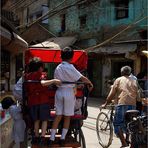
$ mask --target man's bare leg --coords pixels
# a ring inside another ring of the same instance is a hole
[[[123,147],[124,147],[128,146],[124,137],[123,133],[121,129],[119,129],[119,131],[118,136],[121,142],[122,146]]]

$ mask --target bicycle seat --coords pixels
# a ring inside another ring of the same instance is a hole
[[[126,110],[125,117],[125,121],[128,122],[133,121],[133,118],[138,116],[139,114],[140,116],[140,112],[137,110],[128,110],[127,112]]]

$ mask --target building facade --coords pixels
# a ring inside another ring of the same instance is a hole
[[[23,68],[23,61],[21,57],[20,59],[20,55],[22,58],[23,53],[28,47],[28,43],[24,40],[21,38],[19,32],[14,28],[19,25],[19,21],[18,19],[13,12],[8,9],[5,5],[7,1],[3,1],[5,2],[2,2],[1,19],[0,31],[1,41],[1,87],[1,93],[6,92],[8,92],[12,90],[14,85],[18,79],[19,78],[21,77],[21,70],[19,70]]]
[[[88,49],[89,60],[88,65],[88,71],[89,77],[95,85],[92,95],[96,97],[102,96],[106,96],[107,88],[107,81],[110,79],[117,78],[120,74],[120,68],[125,65],[130,65],[133,69],[133,73],[136,75],[141,71],[145,70],[147,63],[147,58],[141,54],[142,48],[147,48],[147,36],[143,34],[147,34],[147,21],[146,17],[147,11],[147,0],[138,1],[140,0],[84,0],[82,1],[70,0],[64,3],[58,10],[57,14],[49,17],[49,28],[52,32],[58,36],[77,36],[77,40],[73,47],[79,49]],[[58,5],[61,1],[49,0],[49,9],[51,10]],[[70,7],[67,9],[63,9],[67,6]]]
[[[19,30],[24,29],[28,30],[28,25],[35,29],[26,36],[24,32],[24,37],[28,39],[29,44],[41,42],[51,37],[65,37],[74,36],[78,39],[73,45],[73,49],[87,49],[89,57],[88,66],[88,73],[89,77],[95,85],[94,89],[91,95],[96,97],[103,96],[107,96],[107,80],[115,78],[120,76],[120,68],[125,65],[130,65],[133,69],[133,74],[137,75],[140,72],[146,69],[147,65],[147,58],[143,55],[141,51],[147,49],[147,5],[147,0],[67,0],[42,0],[44,1],[36,0],[30,0],[23,2],[18,2],[15,8],[15,11],[18,15],[20,19],[20,25]],[[45,34],[41,36],[41,29],[33,27],[32,23],[35,24],[39,24],[39,23],[47,29],[49,34]],[[40,16],[47,14],[44,18]],[[35,23],[40,17],[42,18]],[[26,37],[29,36],[30,38]]]
[[[18,0],[20,1],[14,0],[14,5],[11,5],[10,7],[17,16],[19,19],[19,26],[17,26],[17,29],[21,32],[21,36],[27,41],[29,45],[33,45],[34,44],[39,43],[49,38],[50,34],[51,33],[48,33],[47,29],[46,29],[48,25],[48,18],[46,17],[42,19],[37,23],[33,23],[37,20],[42,16],[49,10],[48,5],[48,0],[30,0],[24,1]],[[43,25],[40,25],[41,24]]]

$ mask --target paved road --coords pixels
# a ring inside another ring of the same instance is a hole
[[[88,103],[88,116],[87,120],[84,121],[84,125],[82,129],[83,129],[84,134],[86,142],[86,147],[89,148],[101,148],[101,147],[98,142],[96,131],[96,119],[99,112],[99,110],[98,106],[102,104],[104,102],[103,99],[95,98],[89,98]],[[113,139],[112,146],[111,144],[110,148],[120,148],[121,145],[119,139],[114,136]]]

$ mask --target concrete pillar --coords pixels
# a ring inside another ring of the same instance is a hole
[[[111,60],[109,58],[105,58],[107,59],[104,59],[102,71],[102,89],[103,87],[102,92],[102,96],[106,96],[107,94],[107,89],[108,91],[107,87],[107,83],[106,83],[109,78],[110,78],[111,74]]]
[[[136,75],[141,71],[141,58],[137,56],[137,57],[134,62],[134,71]]]

